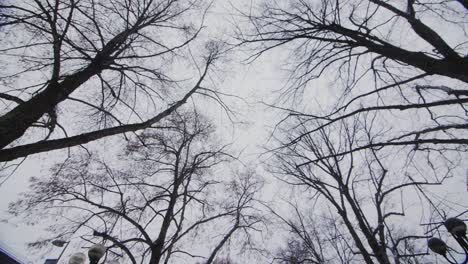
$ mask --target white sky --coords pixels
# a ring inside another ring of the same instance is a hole
[[[243,159],[247,162],[254,162],[262,158],[257,155],[262,152],[261,145],[265,143],[273,126],[278,119],[278,114],[260,103],[262,101],[271,102],[273,97],[271,91],[282,88],[285,82],[284,73],[280,69],[286,58],[287,54],[279,51],[269,53],[250,65],[244,65],[238,60],[244,56],[240,53],[229,63],[227,67],[220,67],[223,71],[217,74],[226,78],[223,82],[219,83],[222,92],[233,94],[243,97],[246,102],[235,99],[226,98],[226,102],[231,102],[234,110],[239,112],[237,119],[245,124],[232,124],[218,106],[212,105],[206,109],[210,111],[209,115],[213,117],[220,129],[218,133],[230,140],[236,142],[236,148],[244,151]],[[50,153],[37,155],[28,159],[10,179],[0,187],[0,218],[10,218],[5,212],[9,203],[15,200],[20,192],[25,190],[28,184],[28,180],[31,176],[46,175],[55,155],[61,151],[55,151]],[[0,222],[0,240],[18,256],[24,259],[28,259],[29,255],[24,243],[29,242],[42,233],[39,226],[26,226],[16,221],[10,222]],[[459,169],[460,176],[452,179],[445,183],[443,188],[433,188],[441,196],[447,195],[468,208],[467,182],[468,172],[465,167]],[[214,27],[216,31],[223,30],[224,22],[230,21],[224,16],[232,11],[226,1],[218,0],[214,9],[207,21],[208,30]],[[277,195],[277,190],[271,186],[267,186],[270,197]],[[55,249],[46,256],[53,258],[59,254],[60,249]],[[320,94],[321,98],[326,98],[333,94],[329,90]],[[33,257],[29,260],[42,264],[44,260]],[[195,100],[196,104],[206,101],[198,96]],[[419,224],[419,219],[415,219],[415,225]]]

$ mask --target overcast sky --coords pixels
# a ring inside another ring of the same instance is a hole
[[[283,58],[274,55],[263,57],[256,62],[248,65],[242,62],[247,58],[244,54],[236,52],[236,57],[230,58],[226,65],[219,65],[220,71],[214,73],[214,83],[222,92],[235,95],[243,98],[225,97],[225,101],[231,105],[236,114],[231,121],[226,113],[214,102],[198,96],[191,102],[201,109],[207,110],[202,113],[210,116],[219,128],[217,133],[225,138],[226,142],[236,142],[235,150],[242,153],[243,161],[250,162],[259,159],[258,155],[264,151],[261,146],[265,142],[274,123],[275,113],[260,102],[272,100],[271,90],[278,89],[284,85],[284,75],[282,78],[277,66],[282,64]],[[30,256],[25,244],[32,241],[43,233],[41,229],[48,225],[27,226],[18,219],[12,219],[6,212],[9,203],[15,200],[20,192],[27,190],[28,179],[33,176],[48,175],[48,169],[55,161],[59,161],[64,151],[60,150],[31,156],[19,168],[12,177],[5,182],[0,188],[0,217],[11,220],[7,222],[0,222],[0,240],[16,255],[22,259],[28,259],[36,263],[43,263],[44,259],[37,260],[37,256]],[[227,30],[223,30],[233,18],[226,20],[226,15],[234,11],[228,7],[218,3],[208,15],[206,26],[207,36],[211,34],[223,35],[226,39],[230,37]],[[51,258],[57,257],[62,249],[56,248],[51,252],[45,256]],[[101,140],[90,144],[104,145],[107,140]],[[209,107],[205,107],[208,102]]]
[[[226,63],[227,67],[220,66],[220,72],[216,73],[223,77],[215,81],[222,92],[236,95],[244,99],[229,98],[225,99],[237,113],[232,122],[215,102],[209,102],[209,107],[200,107],[201,102],[205,103],[206,99],[196,97],[193,102],[205,111],[207,115],[214,119],[219,129],[218,133],[228,141],[235,142],[235,147],[238,151],[243,150],[242,159],[246,162],[252,162],[261,161],[264,157],[258,155],[264,152],[263,146],[266,142],[275,124],[281,116],[275,111],[262,104],[262,101],[272,103],[279,93],[272,94],[272,91],[279,90],[284,87],[286,79],[285,71],[281,69],[288,54],[280,49],[268,53],[253,63],[245,64],[246,54],[241,51],[234,52],[232,58]],[[28,184],[28,179],[33,176],[47,175],[49,166],[61,158],[56,154],[64,151],[55,151],[50,153],[35,155],[27,159],[9,180],[0,187],[0,219],[10,218],[5,212],[9,203],[15,200],[20,192],[25,191]],[[41,225],[35,226],[26,226],[16,219],[0,223],[0,242],[21,259],[28,259],[36,263],[43,263],[44,259],[38,261],[37,256],[29,256],[25,243],[30,242],[42,234]],[[437,187],[432,190],[438,195],[448,197],[468,209],[467,181],[468,177],[468,171],[465,166],[456,170],[459,177],[450,180],[444,184],[443,188]],[[234,11],[229,7],[228,1],[217,0],[213,9],[208,15],[207,34],[222,35],[225,39],[229,38],[229,31],[225,29],[236,17],[228,15]],[[326,106],[328,98],[335,99],[336,93],[332,89],[320,92],[314,99]],[[277,189],[267,186],[270,198],[277,194]],[[46,256],[49,257],[56,257],[61,249],[55,249]],[[236,1],[239,7],[245,8],[250,1],[245,1],[245,5]],[[103,144],[104,139],[90,144]],[[419,219],[415,219],[414,224],[419,224]],[[272,177],[265,175],[272,182]]]

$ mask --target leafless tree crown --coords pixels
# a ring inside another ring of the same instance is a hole
[[[74,146],[112,135],[141,130],[150,127],[164,118],[187,101],[200,87],[218,55],[216,45],[207,45],[207,50],[193,55],[201,58],[194,61],[187,56],[187,47],[196,40],[203,26],[204,14],[207,8],[204,2],[195,0],[173,1],[149,0],[101,2],[92,0],[52,1],[41,0],[27,1],[8,1],[1,2],[0,22],[2,47],[0,51],[0,57],[3,67],[0,76],[0,100],[2,104],[0,112],[0,161],[6,161],[36,153]],[[178,72],[177,67],[185,67],[185,73]],[[33,136],[32,143],[24,139]],[[32,131],[29,136],[25,136],[26,131]],[[177,81],[182,79],[190,80],[185,82]]]
[[[182,258],[206,259],[205,263],[213,263],[220,252],[236,236],[250,235],[263,220],[254,210],[254,197],[260,186],[250,174],[243,174],[228,180],[216,175],[216,167],[232,158],[226,151],[226,146],[213,144],[213,127],[201,117],[185,114],[172,116],[165,123],[165,128],[143,133],[138,140],[130,142],[122,158],[128,157],[125,166],[112,165],[92,155],[77,155],[56,166],[52,177],[33,178],[31,186],[33,192],[25,192],[22,199],[10,206],[10,212],[34,219],[38,217],[51,220],[58,219],[59,224],[50,225],[50,230],[55,236],[65,240],[77,235],[89,243],[105,243],[108,254],[115,257],[119,256],[130,263],[175,263]],[[206,257],[196,251],[208,247],[209,253]],[[225,195],[220,198],[216,193],[223,189]],[[45,244],[35,243],[39,246]],[[212,229],[217,225],[217,230]]]

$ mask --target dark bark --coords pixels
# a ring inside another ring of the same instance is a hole
[[[464,82],[468,82],[468,74],[466,70],[468,67],[468,58],[461,57],[446,44],[441,40],[443,48],[439,48],[448,56],[441,59],[437,59],[429,56],[421,52],[415,52],[403,49],[381,40],[378,43],[374,41],[368,36],[356,31],[345,28],[337,24],[327,25],[321,26],[324,30],[328,30],[354,40],[347,43],[352,47],[362,47],[387,58],[402,62],[420,69],[431,75],[436,74],[449,77],[460,80]],[[434,32],[435,36],[440,39],[440,37]],[[431,33],[427,35],[434,37]],[[434,42],[438,43],[440,41],[436,40]],[[451,50],[452,52],[446,51]]]
[[[175,174],[175,178],[173,189],[171,193],[170,199],[163,221],[161,225],[158,237],[154,242],[151,248],[151,255],[150,259],[149,264],[159,264],[162,257],[163,250],[166,242],[166,238],[169,228],[174,217],[174,208],[176,204],[178,197],[178,189],[183,179],[184,175],[179,175],[178,166],[179,159],[177,157]]]
[[[29,89],[27,93],[32,94],[31,98],[25,98],[25,92],[21,98],[5,93],[0,93],[0,99],[16,102],[0,118],[0,161],[6,161],[36,153],[79,145],[104,137],[144,129],[159,121],[187,101],[187,96],[170,106],[158,115],[150,114],[143,118],[141,113],[137,113],[135,107],[141,100],[156,106],[157,102],[152,96],[160,96],[158,87],[175,81],[165,74],[165,60],[169,61],[175,56],[177,50],[184,48],[197,37],[201,29],[193,29],[186,26],[185,15],[192,5],[191,1],[117,1],[108,5],[89,0],[83,1],[57,1],[52,5],[46,1],[34,1],[30,4],[17,2],[5,7],[9,14],[0,16],[8,20],[4,27],[12,31],[21,30],[34,37],[26,46],[14,39],[7,39],[8,45],[1,50],[2,55],[10,56],[19,49],[25,53],[17,56],[19,61],[30,59],[28,53],[36,49],[40,50],[31,67],[21,64],[14,78],[25,78],[36,71],[49,76],[43,81],[43,85],[35,84],[22,89]],[[97,111],[90,116],[96,117],[104,129],[92,132],[88,129],[82,129],[87,133],[59,139],[48,140],[56,127],[60,127],[66,134],[66,128],[57,123],[56,109],[69,100],[85,105]],[[21,139],[30,127],[41,127],[49,130],[45,140],[6,149],[16,140]],[[71,94],[81,97],[87,97],[81,91],[84,84],[90,81],[97,81],[91,93],[96,94],[96,101],[88,102],[82,98],[72,98]],[[160,28],[170,29],[169,33],[181,34],[178,43],[165,43],[164,36],[152,34]],[[116,112],[125,110],[141,119],[133,123],[125,124],[118,119]],[[206,67],[211,64],[217,51],[210,46]],[[193,95],[207,72],[205,71],[194,89],[187,93]],[[117,125],[109,129],[108,118]],[[41,122],[47,113],[51,121]],[[114,17],[116,21],[109,21],[107,17]],[[134,97],[128,96],[134,92]]]
[[[102,70],[102,66],[100,65],[91,64],[90,66],[75,74],[66,78],[62,83],[51,83],[45,90],[24,103],[20,104],[8,113],[0,117],[0,148],[3,148],[22,136],[29,127],[46,113],[52,111],[59,103],[63,101],[74,91],[80,86]]]
[[[204,73],[193,89],[185,95],[183,99],[177,102],[159,114],[145,122],[109,128],[66,138],[52,140],[48,140],[6,149],[0,150],[0,161],[7,161],[37,153],[43,152],[75,146],[105,137],[123,133],[136,131],[147,128],[161,120],[172,113],[176,109],[185,103],[191,95],[195,93],[207,73],[209,64],[208,66],[208,62]]]
[[[406,140],[405,141],[385,142],[370,143],[366,145],[357,147],[352,149],[337,153],[322,156],[304,163],[297,165],[299,167],[324,159],[332,158],[337,157],[344,156],[352,153],[361,151],[369,149],[380,149],[384,147],[397,146],[401,146],[401,147],[414,145],[415,146],[420,146],[425,144],[438,145],[438,144],[443,145],[453,145],[457,146],[464,145],[468,145],[468,139],[447,139],[430,138],[426,139]]]
[[[112,54],[118,51],[120,47],[126,40],[130,34],[135,29],[129,29],[119,34],[109,41],[90,63],[87,67],[73,74],[66,77],[61,82],[57,82],[55,77],[51,80],[46,89],[27,101],[19,105],[4,115],[0,117],[0,150],[9,144],[22,136],[29,127],[45,114],[50,112],[61,102],[65,100],[76,90],[82,85],[93,77],[102,72],[112,61]]]
[[[239,227],[239,223],[240,223],[239,219],[240,215],[238,214],[236,218],[236,221],[234,225],[229,231],[218,244],[213,250],[210,255],[208,259],[204,264],[211,264],[215,259],[218,253],[229,239]]]

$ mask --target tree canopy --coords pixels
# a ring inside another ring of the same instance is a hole
[[[468,42],[467,1],[403,0],[313,0],[206,1],[202,0],[42,0],[22,1],[0,0],[0,173],[12,181],[18,167],[29,155],[67,148],[66,155],[43,157],[55,163],[30,179],[30,185],[9,206],[7,215],[29,224],[43,223],[49,227],[30,247],[45,251],[53,240],[67,241],[75,248],[97,245],[105,251],[101,264],[117,258],[126,263],[195,263],[204,264],[227,263],[352,263],[381,264],[420,263],[467,263],[468,241],[466,237],[465,164],[468,157]],[[264,91],[262,73],[272,69],[273,85]],[[266,124],[260,134],[249,121]],[[229,83],[215,80],[235,80],[233,87],[222,87]],[[252,86],[251,93],[245,93],[244,85]],[[268,120],[251,120],[255,115]]]

